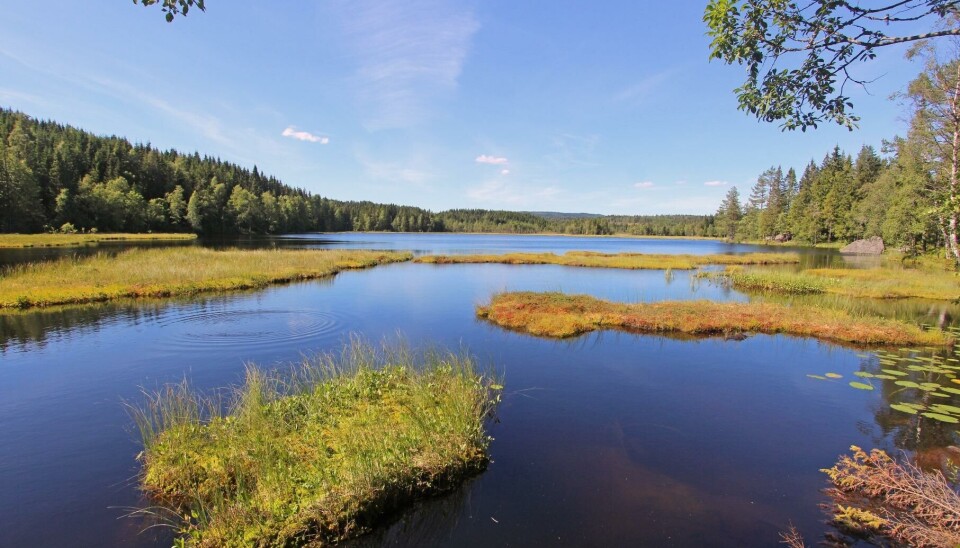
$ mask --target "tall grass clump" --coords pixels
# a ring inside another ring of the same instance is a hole
[[[490,439],[484,426],[498,400],[501,387],[493,376],[480,373],[470,357],[460,354],[383,349],[356,342],[340,355],[311,358],[287,373],[267,372],[249,366],[244,384],[222,403],[199,396],[184,384],[172,386],[148,397],[145,405],[134,412],[143,440],[141,485],[175,520],[181,544],[195,546],[260,546],[319,545],[339,541],[366,532],[386,516],[418,498],[450,490],[487,466]]]
[[[116,255],[101,254],[83,258],[67,258],[56,261],[20,265],[7,270],[0,278],[0,308],[24,308],[96,302],[128,298],[187,296],[207,292],[263,288],[270,284],[327,277],[344,270],[364,268],[392,262],[408,261],[413,257],[410,253],[354,250],[323,250],[233,249],[220,251],[198,247],[132,249]]]
[[[649,303],[615,303],[584,295],[567,295],[560,293],[511,292],[495,295],[489,304],[476,308],[477,315],[501,326],[541,336],[562,338],[602,329],[619,329],[642,333],[677,333],[702,336],[735,334],[745,332],[804,336],[857,345],[889,345],[946,346],[953,345],[954,339],[940,329],[926,329],[904,322],[867,316],[857,316],[845,311],[802,306],[788,306],[772,303],[722,303],[707,301],[665,301]]]
[[[666,269],[689,270],[708,265],[750,265],[791,264],[800,263],[799,255],[790,253],[751,253],[735,255],[719,254],[701,255],[679,254],[657,254],[623,253],[611,254],[583,251],[570,251],[562,255],[550,253],[513,253],[497,255],[435,255],[419,257],[414,262],[433,264],[467,264],[490,263],[532,265],[549,264],[567,266],[628,269]]]
[[[912,463],[897,461],[883,451],[875,449],[869,453],[853,445],[851,455],[843,455],[834,467],[822,470],[829,476],[833,486],[828,492],[832,504],[828,507],[835,523],[843,529],[886,545],[892,541],[896,545],[931,547],[960,546],[960,495],[955,484],[950,481],[939,471],[927,472]]]

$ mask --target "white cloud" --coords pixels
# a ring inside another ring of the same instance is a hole
[[[641,181],[643,182],[638,182],[633,185],[635,188],[640,189],[650,189],[655,187],[655,184],[651,181]]]
[[[502,169],[500,173],[501,175],[506,176],[510,174],[510,170],[508,169]]]
[[[504,157],[500,157],[487,155],[484,154],[476,157],[475,162],[483,164],[503,165],[508,163],[508,159]]]
[[[290,126],[283,130],[281,135],[285,137],[291,138],[302,141],[324,144],[324,145],[329,143],[329,137],[323,136],[318,136],[305,131],[298,131],[294,126]]]
[[[727,181],[713,180],[709,181],[704,182],[704,186],[712,187],[716,187],[725,186],[729,183]]]
[[[353,51],[357,64],[356,85],[365,125],[370,131],[413,126],[429,116],[430,107],[438,97],[455,89],[473,37],[480,25],[471,10],[449,0],[345,0],[336,4],[343,22],[348,48]]]

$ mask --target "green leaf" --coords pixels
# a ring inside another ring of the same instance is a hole
[[[900,381],[896,381],[895,384],[902,387],[909,388],[919,388],[920,386],[916,383],[912,381],[902,380]]]
[[[854,388],[862,390],[867,390],[871,391],[875,389],[872,385],[854,381],[853,381],[848,384]]]
[[[866,372],[858,371],[853,373],[855,374],[853,375],[863,378],[873,378],[874,376],[873,374]]]
[[[905,376],[908,374],[901,371],[892,369],[882,369],[883,372],[889,374],[889,375],[900,376]]]
[[[891,404],[890,407],[895,410],[905,413],[914,415],[918,413],[918,410],[908,406],[900,404]]]
[[[957,418],[947,415],[931,412],[925,412],[921,414],[922,416],[942,422],[948,423],[955,424],[960,422]]]
[[[825,377],[833,379],[837,379],[842,378],[842,375],[836,373],[830,372],[826,373],[825,372]]]
[[[823,376],[811,374],[808,374],[807,377],[819,380],[827,380],[827,378]]]

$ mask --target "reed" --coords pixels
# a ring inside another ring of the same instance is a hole
[[[165,515],[170,516],[184,546],[262,546],[321,545],[346,539],[367,531],[386,516],[418,498],[450,490],[487,466],[489,438],[484,426],[499,399],[500,387],[493,376],[480,374],[469,356],[431,352],[418,356],[406,350],[382,350],[356,342],[341,355],[311,358],[289,373],[269,373],[249,366],[244,385],[234,390],[224,403],[199,396],[182,383],[148,396],[146,404],[133,412],[143,437],[141,484]]]
[[[721,303],[706,301],[672,301],[630,304],[615,303],[584,295],[568,295],[557,293],[514,292],[495,295],[489,305],[477,307],[477,315],[500,326],[540,336],[563,338],[601,329],[619,329],[643,333],[681,333],[693,335],[723,335],[744,332],[797,335],[859,345],[914,345],[947,346],[953,344],[953,339],[940,329],[924,330],[914,325],[894,320],[852,315],[844,311],[766,303]]]
[[[960,300],[960,276],[955,272],[933,269],[923,269],[880,267],[867,269],[822,268],[791,272],[779,270],[741,269],[729,269],[723,272],[706,274],[711,277],[727,281],[736,289],[748,291],[766,291],[793,294],[818,293],[829,293],[854,297],[884,299],[917,298],[936,300]]]
[[[124,233],[100,233],[72,234],[47,233],[43,234],[0,234],[0,248],[60,247],[89,245],[104,242],[122,241],[127,242],[175,241],[191,241],[197,238],[197,234],[173,233],[140,233],[136,234]]]
[[[262,288],[270,284],[327,277],[347,269],[359,269],[387,263],[411,260],[410,253],[345,250],[234,250],[219,251],[193,246],[187,247],[156,249],[132,249],[116,255],[99,254],[94,256],[23,265],[7,270],[0,279],[0,308],[24,308],[97,302],[127,298],[187,296],[207,292]]]
[[[799,263],[799,256],[791,253],[752,253],[736,255],[717,254],[707,255],[688,255],[624,253],[610,254],[582,251],[570,251],[562,255],[550,253],[513,253],[498,255],[434,255],[419,257],[414,262],[433,264],[464,264],[493,263],[527,265],[536,265],[549,264],[567,266],[628,269],[666,269],[689,270],[708,265],[762,265]]]

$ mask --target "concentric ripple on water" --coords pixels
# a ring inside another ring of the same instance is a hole
[[[196,310],[166,317],[158,322],[163,328],[173,330],[169,338],[164,339],[164,345],[174,349],[204,349],[228,347],[232,349],[251,349],[272,346],[286,346],[293,343],[321,340],[338,332],[346,323],[340,314],[328,311],[306,310],[217,309],[213,310]]]

